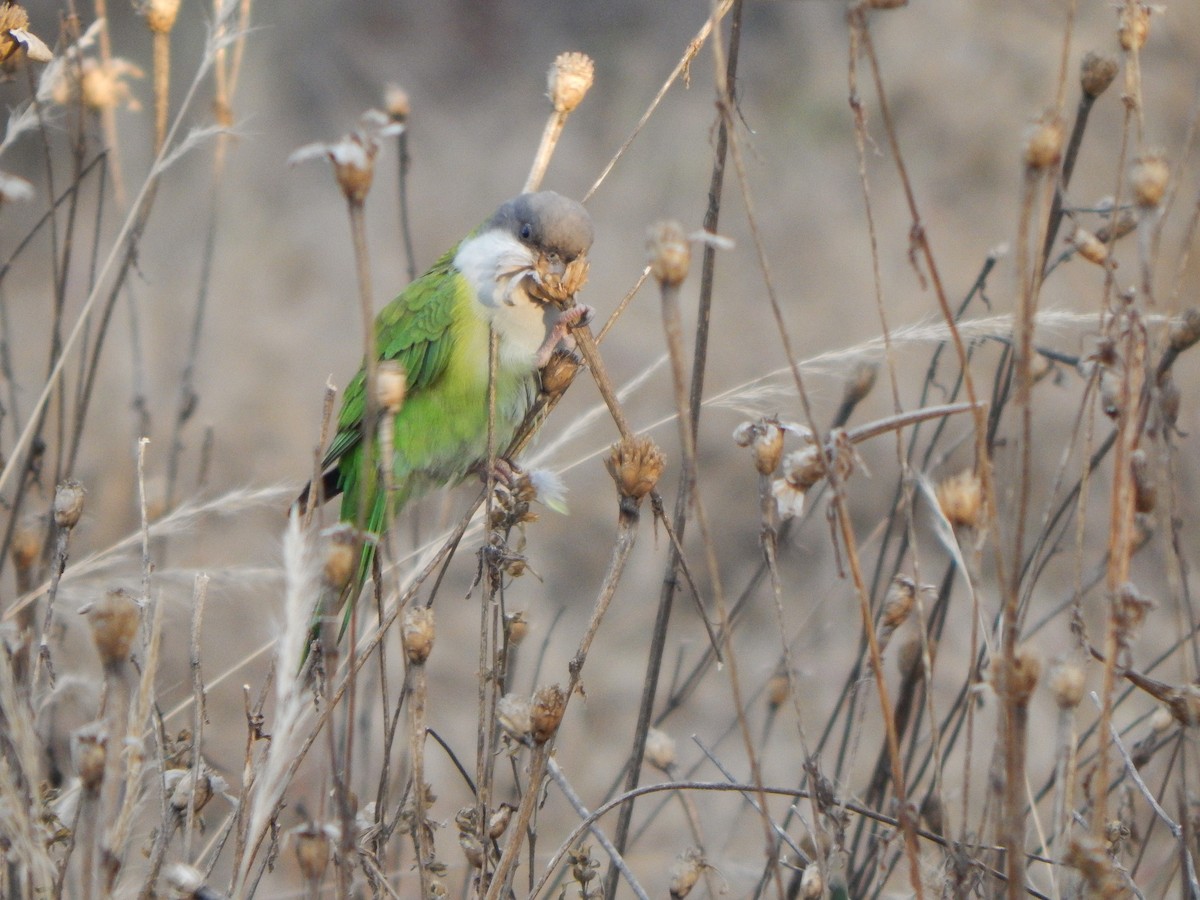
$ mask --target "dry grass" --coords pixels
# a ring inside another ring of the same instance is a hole
[[[1198,102],[1172,90],[1200,53],[1186,10],[1120,6],[979,12],[966,3],[904,7],[721,3],[662,21],[621,68],[598,30],[596,83],[587,98],[554,96],[541,147],[488,145],[505,185],[576,182],[599,227],[586,298],[602,315],[575,333],[584,367],[560,359],[517,447],[533,481],[415,503],[380,541],[379,562],[339,644],[332,616],[303,669],[312,623],[351,576],[359,545],[331,508],[281,515],[328,436],[332,397],[320,389],[327,345],[373,360],[374,283],[395,284],[445,237],[435,207],[458,229],[493,206],[455,146],[439,154],[422,141],[477,112],[487,134],[538,133],[540,82],[506,74],[497,101],[434,114],[393,89],[385,113],[360,118],[353,137],[300,152],[331,161],[350,214],[345,228],[327,174],[309,165],[278,183],[321,206],[255,230],[256,180],[271,184],[296,146],[327,135],[320,117],[256,140],[262,73],[272,71],[251,0],[219,0],[202,14],[157,0],[126,21],[104,5],[66,9],[57,40],[41,21],[6,23],[9,117],[0,178],[0,450],[0,623],[0,896],[348,896],[1183,897],[1200,897],[1194,729],[1200,726],[1200,643],[1190,581],[1200,508],[1192,501],[1195,362]],[[413,11],[413,56],[458,39],[483,61],[507,26],[501,12],[477,10],[457,34]],[[785,86],[798,23],[826,37],[803,88]],[[553,513],[543,469],[572,483],[571,515]],[[319,230],[319,261],[271,256],[276,238],[302,247]],[[540,23],[545,62],[576,38],[569,27]],[[960,75],[935,50],[960,47],[974,64]],[[426,157],[455,192],[438,204]],[[370,68],[370,27],[360,46],[347,65]],[[575,78],[591,69],[574,55],[559,61]],[[224,425],[201,427],[201,400]]]

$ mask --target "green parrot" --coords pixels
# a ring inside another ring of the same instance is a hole
[[[584,281],[594,231],[590,216],[580,204],[555,192],[521,193],[500,206],[492,216],[449,251],[378,314],[374,327],[379,361],[397,361],[407,380],[406,395],[394,418],[391,496],[380,479],[364,479],[362,424],[366,403],[366,371],[361,369],[345,389],[337,429],[323,461],[323,500],[342,494],[341,521],[358,523],[360,504],[365,504],[363,520],[367,533],[379,536],[407,502],[436,487],[453,485],[486,464],[488,432],[489,327],[498,334],[494,439],[498,452],[506,447],[537,395],[537,374],[560,344],[571,345],[569,328],[586,320],[591,311],[587,306],[560,307]],[[374,547],[367,543],[353,590],[358,589],[369,572]],[[377,460],[381,442],[371,442]]]

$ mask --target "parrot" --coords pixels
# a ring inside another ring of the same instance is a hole
[[[594,230],[590,215],[580,203],[553,191],[526,192],[501,204],[494,214],[446,253],[379,312],[374,323],[376,352],[380,361],[396,361],[406,380],[405,396],[394,416],[390,492],[381,478],[365,478],[362,420],[366,412],[366,364],[346,386],[334,435],[322,462],[322,501],[341,494],[340,521],[363,524],[368,535],[380,536],[406,503],[435,488],[457,484],[486,465],[488,442],[489,331],[494,329],[498,337],[495,395],[494,445],[499,452],[508,445],[538,394],[538,373],[560,345],[571,348],[570,328],[587,321],[592,309],[582,305],[563,307],[585,280]],[[365,543],[354,588],[361,588],[372,563],[374,542]],[[382,442],[371,441],[377,463]],[[308,487],[299,500],[307,503]]]

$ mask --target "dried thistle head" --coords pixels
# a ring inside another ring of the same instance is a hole
[[[147,26],[152,33],[159,34],[169,34],[173,29],[180,7],[180,0],[144,0],[139,7],[140,14],[145,18]]]
[[[93,640],[105,669],[113,669],[124,665],[129,659],[140,621],[140,608],[136,599],[124,589],[109,590],[101,599],[81,608],[80,613],[86,615],[91,629]]]
[[[631,502],[636,508],[645,496],[655,489],[665,466],[665,456],[649,436],[636,436],[628,439],[624,439],[613,445],[605,462],[607,468],[616,485],[619,494],[623,502]]]
[[[1135,202],[1143,209],[1152,209],[1157,207],[1164,198],[1170,177],[1170,169],[1164,154],[1157,151],[1149,151],[1136,157],[1130,171],[1130,180]]]
[[[544,744],[556,735],[564,714],[567,700],[565,692],[559,685],[553,684],[539,689],[534,695],[530,703],[530,715],[531,733],[536,744]]]
[[[1080,69],[1080,81],[1083,92],[1089,97],[1094,98],[1100,96],[1111,84],[1118,72],[1118,64],[1115,58],[1090,50],[1083,58]]]
[[[0,6],[0,66],[7,74],[16,71],[27,59],[40,62],[48,62],[53,58],[53,54],[45,43],[30,31],[27,11],[19,4],[7,2]]]
[[[564,52],[557,57],[548,73],[548,95],[552,102],[556,111],[560,113],[570,113],[579,105],[592,85],[594,78],[594,63],[586,54],[578,52]]]
[[[1126,582],[1118,586],[1113,599],[1114,605],[1113,612],[1121,641],[1126,643],[1136,636],[1149,612],[1156,607],[1154,601],[1143,596],[1137,586],[1131,582]]]
[[[403,619],[401,629],[402,642],[409,664],[421,665],[426,662],[432,650],[436,634],[434,614],[432,607],[417,606],[409,608]]]
[[[81,517],[84,506],[85,491],[81,483],[74,479],[68,479],[57,486],[53,506],[53,511],[55,523],[58,527],[69,531],[75,527]]]
[[[690,264],[691,249],[688,238],[681,224],[673,220],[665,220],[652,225],[647,232],[647,253],[652,275],[663,287],[677,287],[686,279]]]
[[[1119,5],[1118,14],[1118,34],[1120,45],[1124,51],[1139,51],[1144,45],[1148,37],[1152,10],[1149,4],[1132,0],[1126,0]]]
[[[323,533],[324,545],[324,557],[322,571],[323,582],[333,591],[339,594],[350,582],[358,566],[361,549],[360,535],[354,527],[348,523],[340,523]]]
[[[916,585],[912,578],[898,573],[893,579],[886,593],[880,620],[881,629],[885,629],[890,632],[895,630],[906,621],[915,603],[916,591]]]
[[[1021,706],[1027,705],[1039,680],[1041,672],[1041,658],[1029,645],[1021,645],[1016,651],[1007,672],[1007,688],[1015,697],[1017,704]]]
[[[497,720],[506,733],[517,740],[523,743],[532,730],[531,711],[531,705],[529,699],[513,694],[506,694],[497,702]]]
[[[411,103],[409,95],[403,88],[396,84],[390,83],[385,87],[384,96],[384,110],[392,121],[401,124],[406,123],[411,113]]]
[[[92,113],[121,108],[137,111],[141,108],[128,83],[130,79],[141,79],[144,74],[140,67],[124,59],[114,57],[105,62],[89,57],[82,60],[79,66],[64,66],[52,92],[53,100],[63,107],[77,102]]]
[[[295,851],[298,867],[304,878],[312,885],[319,884],[324,877],[339,830],[335,824],[322,824],[311,820],[291,832],[295,839]]]
[[[1054,111],[1049,111],[1034,123],[1027,133],[1024,150],[1024,162],[1028,169],[1038,171],[1048,169],[1058,164],[1061,158],[1065,135],[1065,127],[1061,118]]]
[[[512,645],[519,645],[528,634],[529,624],[523,611],[516,611],[504,615],[504,629],[507,642]]]
[[[401,123],[393,121],[387,114],[379,110],[372,109],[363,113],[355,130],[333,143],[319,143],[307,145],[294,152],[288,161],[292,164],[318,158],[326,158],[332,163],[336,180],[344,195],[351,204],[360,204],[364,202],[373,182],[375,160],[383,138],[399,133],[404,127]]]
[[[709,866],[700,849],[692,847],[685,850],[679,854],[671,868],[671,878],[669,884],[669,893],[672,900],[680,900],[688,895],[698,881],[704,869]]]
[[[972,469],[963,471],[946,479],[937,485],[935,492],[939,507],[948,521],[955,527],[976,528],[981,523],[983,507],[983,493],[981,480]]]
[[[1051,671],[1049,685],[1057,706],[1062,710],[1074,709],[1082,700],[1084,694],[1086,679],[1086,674],[1082,665],[1073,660],[1065,659],[1058,662]]]
[[[80,779],[81,787],[86,793],[95,794],[99,791],[106,767],[108,735],[99,723],[91,723],[72,733],[70,747],[73,766]]]
[[[743,422],[734,432],[734,440],[739,446],[751,448],[756,468],[760,475],[768,476],[774,473],[781,463],[784,440],[784,430],[777,418],[763,418],[756,421]]]
[[[1080,256],[1088,261],[1098,265],[1104,266],[1110,262],[1110,257],[1107,245],[1094,234],[1083,228],[1076,228],[1068,240],[1073,245]],[[1116,266],[1115,259],[1111,265]]]

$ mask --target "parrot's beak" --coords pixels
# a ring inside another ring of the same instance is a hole
[[[543,256],[545,263],[545,273],[556,281],[559,281],[565,273],[568,265],[557,255]]]

